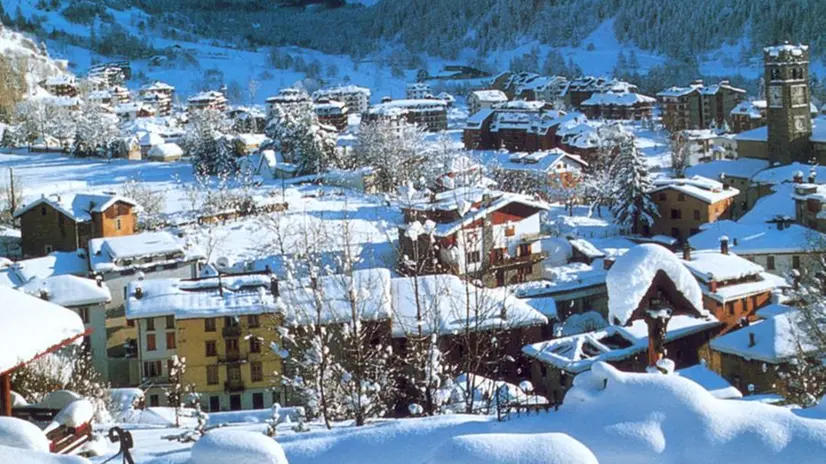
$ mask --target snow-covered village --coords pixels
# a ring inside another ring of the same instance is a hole
[[[817,32],[826,6],[804,0],[795,9],[733,0],[704,0],[675,7],[642,1],[572,0],[544,3],[513,0],[227,0],[0,0],[0,464],[493,463],[822,463],[826,454],[826,166],[826,57],[826,38]]]

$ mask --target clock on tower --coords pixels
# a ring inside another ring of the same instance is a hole
[[[806,162],[811,158],[812,144],[810,139],[812,130],[810,108],[810,96],[808,87],[809,67],[809,51],[807,46],[786,44],[764,48],[765,75],[767,104],[767,135],[769,161],[787,164],[795,161]]]

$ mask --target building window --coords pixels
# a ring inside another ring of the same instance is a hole
[[[773,256],[767,256],[766,267],[767,270],[774,270],[775,268],[775,257]]]
[[[176,341],[175,332],[167,332],[166,335],[166,345],[167,350],[174,349],[176,348]]]
[[[208,365],[207,368],[207,385],[214,385],[219,383],[219,374],[217,365]]]
[[[248,327],[251,328],[256,328],[260,327],[260,320],[259,315],[248,315],[247,317]]]
[[[249,339],[249,349],[250,353],[260,353],[261,351],[261,343],[260,341],[257,337],[253,336]]]
[[[119,218],[117,218],[115,222],[115,226],[116,230],[120,231],[121,229],[121,219]]]
[[[44,249],[45,253],[46,254],[50,254],[54,251],[53,246],[49,245],[45,245]]]
[[[40,211],[42,216],[45,216],[47,214],[47,210],[46,207],[41,207]]]
[[[89,322],[89,308],[84,307],[79,309],[79,314],[84,324],[90,323]]]
[[[143,363],[144,372],[143,370],[143,376],[147,378],[159,377],[161,374],[161,361],[147,361]]]
[[[481,255],[480,251],[476,250],[478,251],[473,251],[466,253],[466,260],[468,264],[475,263],[477,263],[481,261]]]
[[[238,339],[236,338],[229,338],[231,339],[226,339],[225,344],[226,342],[226,349],[227,353],[238,353],[239,349]]]
[[[149,351],[155,351],[156,349],[156,342],[155,335],[153,334],[147,334],[146,339],[146,350]]]
[[[693,212],[693,219],[696,220],[700,220],[700,211],[695,209]]]
[[[251,381],[256,382],[263,380],[263,369],[261,361],[254,361],[250,363]]]
[[[174,329],[174,316],[166,316],[166,329]]]
[[[661,201],[666,201],[667,199],[667,194],[663,192],[661,192],[660,194],[659,192],[658,199]]]
[[[800,257],[798,256],[793,256],[792,259],[792,265],[793,269],[798,270],[800,270],[801,265],[800,264]]]
[[[159,401],[159,396],[156,394],[152,394],[154,395],[150,395],[150,407],[158,407],[160,406]]]
[[[215,332],[216,330],[216,320],[213,318],[208,318],[204,320],[205,326],[205,332]]]
[[[153,318],[148,318],[146,321],[146,330],[149,331],[153,331],[155,330],[155,326],[154,322],[155,322]]]
[[[671,214],[671,219],[680,219],[681,217],[681,210],[677,209],[671,209],[670,216]]]
[[[135,321],[132,319],[128,319],[127,322],[127,327],[135,327]]]
[[[220,397],[216,396],[210,396],[209,401],[209,408],[210,412],[216,412],[220,410]]]
[[[206,341],[205,344],[205,348],[206,348],[205,352],[207,357],[213,357],[217,356],[217,352],[216,343],[215,341]]]
[[[679,193],[678,196],[678,201],[685,201],[686,197],[685,198],[685,194],[681,193]]]
[[[732,302],[728,303],[726,303],[726,306],[728,310],[728,314],[732,317],[735,313],[734,303]]]

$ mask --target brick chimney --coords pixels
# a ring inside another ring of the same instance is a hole
[[[810,185],[816,183],[817,172],[813,167],[809,172],[809,173],[807,181]]]
[[[135,298],[139,300],[142,299],[143,295],[142,285],[141,287],[140,285],[135,287]]]
[[[709,287],[709,289],[712,293],[716,293],[718,289],[718,283],[715,279],[713,274],[709,273],[707,276],[708,283]]]
[[[270,289],[273,296],[274,297],[279,297],[280,295],[278,278],[273,275],[273,276],[270,277]]]
[[[727,236],[723,236],[719,238],[720,242],[720,250],[722,254],[727,255],[729,254],[729,239]]]
[[[803,182],[803,175],[802,171],[796,171],[793,175],[793,183],[800,184],[804,183]]]
[[[611,269],[616,259],[612,258],[607,258],[607,257],[603,259],[603,267],[606,271]]]
[[[690,245],[686,240],[683,245],[683,260],[688,261],[692,260],[691,259],[691,249]]]

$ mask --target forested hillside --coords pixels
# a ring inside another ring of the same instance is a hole
[[[258,0],[97,0],[115,8],[133,5],[143,9],[164,22],[190,32],[243,41],[257,45],[301,45],[331,53],[366,54],[385,41],[399,40],[410,51],[450,57],[466,46],[483,51],[509,47],[526,38],[552,45],[576,45],[606,18],[614,17],[616,32],[620,39],[634,42],[642,48],[682,58],[718,48],[726,42],[732,43],[746,37],[752,45],[742,51],[751,54],[764,44],[786,40],[808,42],[817,50],[826,50],[826,36],[819,33],[821,19],[826,16],[826,2],[815,0],[797,0],[793,2],[778,2],[771,0],[697,0],[693,2],[638,0],[383,0],[368,9],[359,5],[330,8],[323,5],[339,5],[345,2],[322,2],[310,8],[288,8],[283,3]]]

